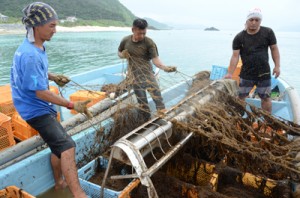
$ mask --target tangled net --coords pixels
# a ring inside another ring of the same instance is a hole
[[[299,181],[299,175],[300,171],[295,166],[295,162],[293,161],[300,150],[299,141],[289,141],[287,134],[299,135],[300,126],[285,120],[276,118],[262,110],[250,105],[251,111],[247,110],[245,102],[241,101],[236,98],[225,93],[221,93],[221,97],[217,100],[212,101],[204,106],[198,107],[195,115],[189,117],[187,122],[182,122],[174,121],[175,131],[180,133],[189,132],[194,132],[194,137],[185,151],[191,153],[200,159],[204,159],[211,162],[216,162],[226,159],[227,163],[230,167],[236,168],[244,172],[249,172],[253,174],[276,180],[288,179],[289,178],[294,181]]]
[[[299,171],[295,164],[295,159],[300,150],[299,141],[292,141],[291,135],[295,136],[300,135],[300,126],[294,123],[285,120],[281,118],[277,118],[262,110],[248,104],[227,93],[217,90],[218,97],[202,106],[196,106],[197,111],[184,122],[173,120],[173,134],[185,134],[188,132],[193,132],[194,136],[186,146],[168,163],[159,171],[152,178],[159,195],[162,197],[178,197],[178,193],[185,192],[181,197],[197,197],[188,194],[195,191],[198,197],[225,197],[233,195],[237,195],[249,197],[285,197],[289,194],[290,187],[285,183],[281,184],[277,183],[277,186],[269,189],[269,196],[262,196],[264,189],[267,188],[265,182],[269,179],[280,181],[292,181],[299,182]],[[228,186],[220,184],[218,192],[213,191],[206,183],[204,188],[199,187],[199,173],[201,164],[211,163],[215,164],[220,174],[219,175],[220,180],[226,180],[233,175],[237,175]],[[135,123],[139,111],[129,106],[115,115],[115,123],[118,123],[111,133],[119,135],[114,137],[121,137],[124,133],[117,134],[125,128],[125,134],[143,123]],[[246,190],[242,191],[239,186],[244,184],[236,182],[237,178],[247,172],[264,179],[263,182],[257,181],[258,189],[248,191]],[[202,72],[197,75],[196,79],[201,79],[194,81],[187,95],[192,94],[201,89],[209,84],[209,72]],[[146,196],[147,192],[143,188],[139,188],[131,195],[134,197]],[[172,193],[162,186],[167,185],[177,193]],[[279,191],[287,193],[277,194]],[[233,188],[234,184],[237,188]]]
[[[276,180],[288,180],[298,182],[300,179],[299,170],[296,166],[296,157],[300,150],[300,141],[292,139],[300,134],[300,126],[294,123],[285,120],[281,118],[277,118],[264,111],[239,100],[235,97],[219,90],[218,97],[202,106],[195,107],[197,110],[193,116],[188,116],[187,121],[183,122],[172,120],[173,126],[173,134],[185,134],[188,132],[193,132],[194,136],[186,146],[170,162],[175,170],[184,166],[186,171],[194,167],[198,160],[216,164],[223,162],[229,167],[242,172],[248,172],[261,177]],[[140,115],[146,109],[141,106],[133,103],[124,109],[120,109],[114,116],[114,126],[104,139],[112,143],[127,133],[139,126],[144,122]],[[149,70],[143,66],[143,62],[138,59],[133,59],[129,58],[129,65],[126,79],[117,85],[113,84],[108,84],[101,87],[107,94],[114,93],[118,96],[126,92],[130,92],[133,86],[139,87],[140,83],[133,71],[141,74],[138,78],[144,79],[149,84],[153,83],[148,80]],[[197,75],[198,81],[194,81],[187,95],[192,94],[206,86],[210,82],[209,77],[209,72],[202,72]],[[164,176],[165,180],[160,183],[164,186],[166,180],[171,181],[177,185],[183,182],[190,184],[190,181],[174,180]],[[190,163],[186,163],[181,156],[184,154],[190,154]],[[153,88],[146,88],[154,100]],[[159,175],[164,175],[168,172],[166,169],[158,172]],[[161,177],[159,176],[155,180],[159,183]],[[195,186],[184,185],[194,189]],[[164,191],[163,195],[168,194]],[[140,89],[144,89],[141,85]]]

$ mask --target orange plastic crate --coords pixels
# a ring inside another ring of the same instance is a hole
[[[60,112],[57,112],[57,119],[60,123],[61,119]]]
[[[36,198],[25,191],[15,186],[7,186],[9,187],[4,188],[6,189],[0,190],[0,198],[29,198]]]
[[[74,93],[70,95],[70,101],[75,102],[80,101],[84,101],[89,99],[92,101],[86,105],[89,107],[106,98],[106,92],[96,91],[79,90]],[[78,113],[74,110],[71,110],[72,115]]]
[[[239,77],[241,70],[242,66],[242,62],[241,59],[240,59],[234,72],[232,76],[232,79],[237,81],[238,86],[240,81],[240,75]]]
[[[11,92],[11,88],[9,84],[1,86],[0,87],[0,93],[2,93]]]
[[[40,134],[34,129],[24,120],[23,120],[21,116],[16,112],[13,116],[12,118],[12,122],[14,126],[14,130],[13,134],[15,138],[22,141],[27,139],[35,135],[36,135]],[[57,120],[60,121],[60,114],[58,111],[57,116]]]
[[[17,112],[13,115],[12,120],[14,127],[14,137],[22,141],[27,139],[35,135],[38,135],[38,132],[30,126],[27,122],[22,119],[20,115]]]
[[[11,118],[8,116],[2,113],[0,113],[0,150],[2,150],[14,145],[15,145],[15,141],[13,137],[13,134],[11,124]]]
[[[12,98],[11,91],[8,91],[0,89],[1,90],[4,92],[2,92],[0,91],[0,112],[11,117],[14,113],[15,111],[16,113],[15,107],[14,107]]]
[[[3,85],[5,86],[0,86],[0,112],[11,117],[12,117],[16,110],[13,103],[11,90],[10,85]],[[58,96],[59,92],[59,91],[57,87],[55,86],[51,86],[50,85],[49,90],[57,94]]]
[[[34,135],[38,134],[36,130],[32,129],[20,116],[16,111],[16,110],[13,103],[11,89],[10,85],[3,85],[5,86],[0,86],[0,113],[2,113],[12,118],[11,127],[15,137],[19,139],[20,140],[24,140]],[[51,91],[58,95],[59,91],[57,87],[55,86],[50,86],[49,89]],[[60,122],[60,115],[58,111],[58,119]]]
[[[58,87],[54,86],[49,86],[49,90],[54,93],[58,95],[59,95],[59,92]]]

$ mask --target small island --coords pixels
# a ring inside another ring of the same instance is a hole
[[[220,31],[220,30],[214,27],[208,27],[210,28],[205,28],[204,31]]]

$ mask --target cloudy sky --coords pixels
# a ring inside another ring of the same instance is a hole
[[[238,30],[243,28],[248,11],[253,8],[258,7],[262,10],[263,16],[262,25],[271,27],[275,30],[286,31],[293,31],[297,30],[300,31],[300,0],[186,0],[182,1],[176,0],[120,0],[120,2],[130,10],[138,17],[148,17],[164,23],[172,25],[175,24],[183,24],[195,26],[199,26],[203,25],[207,27],[213,26],[219,29],[226,30]]]

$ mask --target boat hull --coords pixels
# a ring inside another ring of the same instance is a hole
[[[15,185],[33,195],[36,196],[46,191],[54,186],[54,181],[50,161],[51,152],[49,148],[45,148],[40,151],[6,167],[0,170],[0,189],[3,189],[8,186]],[[72,136],[72,137],[76,143],[76,160],[79,168],[101,154],[104,146],[105,146],[109,143],[100,140],[103,138],[103,133],[102,135],[98,133],[94,126],[92,126]],[[281,93],[283,93],[281,101],[272,101],[273,109],[272,113],[277,116],[290,121],[293,121],[299,124],[299,101],[298,96],[294,89],[281,79],[277,79],[276,84],[279,88]],[[124,66],[121,64],[112,66],[93,71],[86,72],[82,74],[72,77],[72,80],[79,84],[85,85],[92,84],[100,84],[117,83],[121,82],[124,78],[123,72]],[[162,95],[167,108],[174,106],[184,98],[188,92],[189,88],[192,83],[192,78],[188,81],[179,83],[163,91]],[[105,132],[109,131],[112,125],[113,121],[110,117],[100,123],[101,127],[103,127]],[[61,108],[62,119],[66,120],[72,117],[68,110]],[[246,101],[260,108],[260,99],[254,98],[248,98]],[[149,105],[151,110],[155,112],[155,105],[152,99],[149,98]],[[72,92],[66,89],[65,97],[68,97]]]

